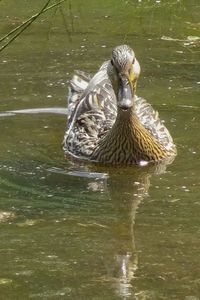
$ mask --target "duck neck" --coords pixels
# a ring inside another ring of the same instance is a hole
[[[121,124],[133,125],[134,127],[134,121],[137,117],[136,115],[134,106],[132,106],[132,107],[126,110],[124,110],[120,108],[118,108],[118,110],[116,120],[114,126],[121,126]]]
[[[112,128],[109,133],[107,138],[112,137],[112,135],[115,139],[120,140],[118,139],[124,140],[124,137],[130,143],[134,146],[133,144],[136,142],[137,138],[137,134],[140,130],[140,132],[144,129],[142,125],[141,129],[141,124],[136,114],[134,105],[132,107],[127,110],[122,110],[124,109],[118,108],[118,110],[116,120]]]
[[[127,110],[125,110],[118,108],[116,120],[112,128],[100,142],[97,148],[93,154],[94,159],[102,162],[123,163],[138,163],[142,160],[149,161],[156,161],[163,157],[168,156],[167,155],[164,149],[152,135],[143,125],[140,121],[133,106]]]

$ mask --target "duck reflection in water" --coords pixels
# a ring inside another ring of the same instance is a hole
[[[99,183],[95,182],[90,182],[88,188],[96,192],[98,189],[109,194],[110,197],[117,216],[116,221],[112,223],[113,238],[110,243],[110,248],[108,255],[105,255],[104,260],[106,272],[106,275],[101,278],[102,281],[111,282],[111,284],[114,288],[117,295],[124,298],[134,295],[134,287],[133,283],[137,268],[138,268],[138,254],[135,243],[134,230],[134,226],[137,212],[141,203],[148,195],[150,184],[151,175],[160,175],[166,171],[166,166],[172,162],[172,159],[158,164],[149,165],[143,168],[139,167],[129,168],[131,167],[121,168],[109,168],[109,173],[107,179],[103,180],[101,179]]]

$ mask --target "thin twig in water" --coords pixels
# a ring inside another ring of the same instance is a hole
[[[19,29],[21,28],[21,30],[14,35],[5,45],[0,48],[0,52],[1,51],[4,49],[13,41],[29,26],[30,26],[31,23],[37,19],[37,18],[44,10],[48,5],[51,0],[48,0],[41,10],[39,10],[41,11],[30,18],[30,19],[26,21],[21,25],[16,28]],[[6,35],[6,37],[10,35],[12,33],[16,31],[17,30],[12,30],[11,33]],[[5,38],[4,36],[0,41],[4,40]]]
[[[0,39],[0,43],[1,42],[14,33],[19,30],[9,41],[0,48],[0,52],[3,50],[12,42],[26,29],[30,26],[32,22],[33,22],[43,13],[57,6],[63,2],[67,1],[66,0],[62,0],[48,7],[47,7],[51,0],[48,0],[41,10],[36,14],[31,17],[25,21],[23,23],[12,30]]]

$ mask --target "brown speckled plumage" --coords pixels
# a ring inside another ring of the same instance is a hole
[[[111,60],[104,63],[96,74],[92,78],[88,75],[82,72],[78,72],[73,78],[70,83],[69,91],[68,116],[68,124],[63,144],[65,152],[81,159],[85,159],[104,163],[119,164],[138,164],[142,161],[158,161],[176,154],[176,148],[169,132],[160,120],[157,112],[153,110],[152,106],[143,99],[135,95],[136,84],[140,71],[140,67],[138,62],[132,49],[125,45],[117,47],[113,50]]]

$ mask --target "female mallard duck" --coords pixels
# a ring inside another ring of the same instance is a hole
[[[78,72],[70,82],[68,110],[68,124],[66,133],[64,139],[64,151],[75,157],[82,159],[104,163],[121,164],[138,164],[142,161],[159,161],[176,154],[176,148],[169,132],[160,120],[157,112],[153,110],[152,106],[135,94],[137,81],[140,73],[140,66],[132,49],[126,45],[122,45],[113,49],[112,53],[111,60],[104,62],[98,71],[92,78],[84,73]]]

